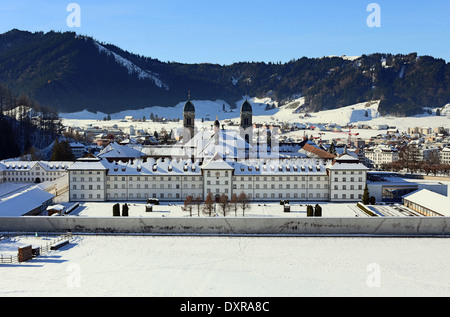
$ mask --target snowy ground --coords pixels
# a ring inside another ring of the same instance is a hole
[[[306,217],[306,203],[291,203],[291,213],[284,213],[283,206],[278,203],[253,203],[250,210],[245,212],[245,217]],[[170,204],[166,203],[153,207],[154,212],[148,213],[145,210],[145,203],[140,202],[127,202],[129,209],[129,217],[136,217],[190,217],[190,213],[182,210],[183,203],[174,203]],[[365,216],[356,206],[356,203],[352,204],[342,204],[318,202],[322,209],[323,217],[346,217]],[[112,209],[115,202],[109,203],[81,203],[79,207],[70,216],[105,217],[112,217]],[[198,217],[197,207],[193,206],[192,217]],[[227,217],[235,217],[235,212],[232,210],[227,213]],[[217,206],[217,212],[218,216],[223,217],[219,206]],[[242,212],[240,207],[237,212],[237,217],[242,217]],[[204,214],[200,210],[200,217],[209,216]],[[309,202],[310,205],[315,206],[316,202]],[[66,206],[70,206],[73,204],[67,203]],[[124,202],[121,202],[121,209]]]
[[[68,296],[114,296],[137,297],[143,296],[166,297],[238,297],[357,296],[371,297],[376,296],[450,296],[450,241],[446,239],[338,238],[265,238],[231,237],[164,237],[80,236],[74,238],[70,244],[57,251],[52,251],[27,263],[0,265],[0,297],[31,296],[53,297]],[[4,243],[0,241],[0,252]]]

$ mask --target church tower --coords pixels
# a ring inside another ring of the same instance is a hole
[[[189,94],[189,98],[187,102],[184,107],[183,114],[183,122],[184,132],[183,136],[184,140],[184,143],[186,143],[191,139],[194,137],[195,127],[195,108],[193,103],[191,102],[190,97],[190,92]]]
[[[247,99],[242,105],[240,115],[241,122],[240,124],[241,136],[246,142],[250,144],[252,141],[252,129],[253,125],[252,120],[252,107],[250,103],[249,103]]]
[[[240,127],[240,135],[245,141],[245,158],[249,158],[249,152],[253,142],[253,135],[252,110],[252,106],[248,101],[247,98],[243,104],[242,103],[240,115],[241,120]]]

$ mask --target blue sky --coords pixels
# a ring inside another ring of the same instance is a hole
[[[336,55],[358,55],[378,52],[395,54],[416,52],[420,55],[430,55],[450,61],[450,0],[419,1],[413,0],[328,0],[316,1],[286,0],[229,0],[225,1],[185,0],[146,1],[90,0],[0,0],[0,33],[16,28],[31,31],[74,31],[80,34],[91,36],[100,41],[114,44],[128,51],[164,61],[174,61],[188,63],[207,63],[229,64],[242,61],[286,62],[294,58]],[[70,13],[65,10],[71,2],[79,3],[81,10],[81,28],[68,28],[66,21]],[[368,28],[366,21],[371,13],[366,10],[368,5],[374,2],[381,7],[381,28]]]

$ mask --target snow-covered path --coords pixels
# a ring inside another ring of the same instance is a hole
[[[450,296],[450,241],[446,239],[344,238],[271,238],[223,237],[143,237],[77,236],[70,245],[37,258],[25,264],[13,265],[0,265],[0,296],[150,296],[163,297],[180,296],[184,297],[247,296],[263,297],[294,296]]]

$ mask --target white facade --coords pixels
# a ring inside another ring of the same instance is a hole
[[[34,161],[30,162],[26,161],[2,161],[0,164],[0,176],[1,182],[28,183],[37,183],[56,180],[65,174],[67,170],[74,162],[54,162]]]
[[[267,160],[226,161],[217,155],[207,161],[174,160],[166,159],[151,159],[146,162],[136,160],[132,163],[110,163],[104,159],[83,159],[78,161],[69,169],[70,177],[70,201],[144,201],[148,198],[156,198],[162,201],[183,201],[189,196],[204,200],[210,192],[216,198],[224,193],[230,198],[243,192],[253,201],[271,201],[282,200],[305,201],[335,201],[346,202],[360,200],[366,183],[367,168],[356,159],[347,155],[337,159],[333,162],[315,159]]]
[[[419,158],[417,158],[421,161],[427,161],[433,158],[434,157],[437,159],[439,159],[440,153],[439,148],[435,147],[421,146],[419,149]]]
[[[353,201],[360,201],[367,183],[367,169],[361,164],[355,164],[360,160],[348,155],[344,155],[337,159],[334,165],[328,168],[329,173],[330,191],[330,201],[336,202]]]
[[[383,145],[371,147],[364,150],[365,161],[367,166],[375,168],[380,168],[384,164],[388,164],[393,162],[399,160],[399,154],[398,150],[389,146]]]
[[[450,164],[450,148],[448,147],[447,147],[443,149],[442,150],[440,153],[440,160],[441,164]]]

